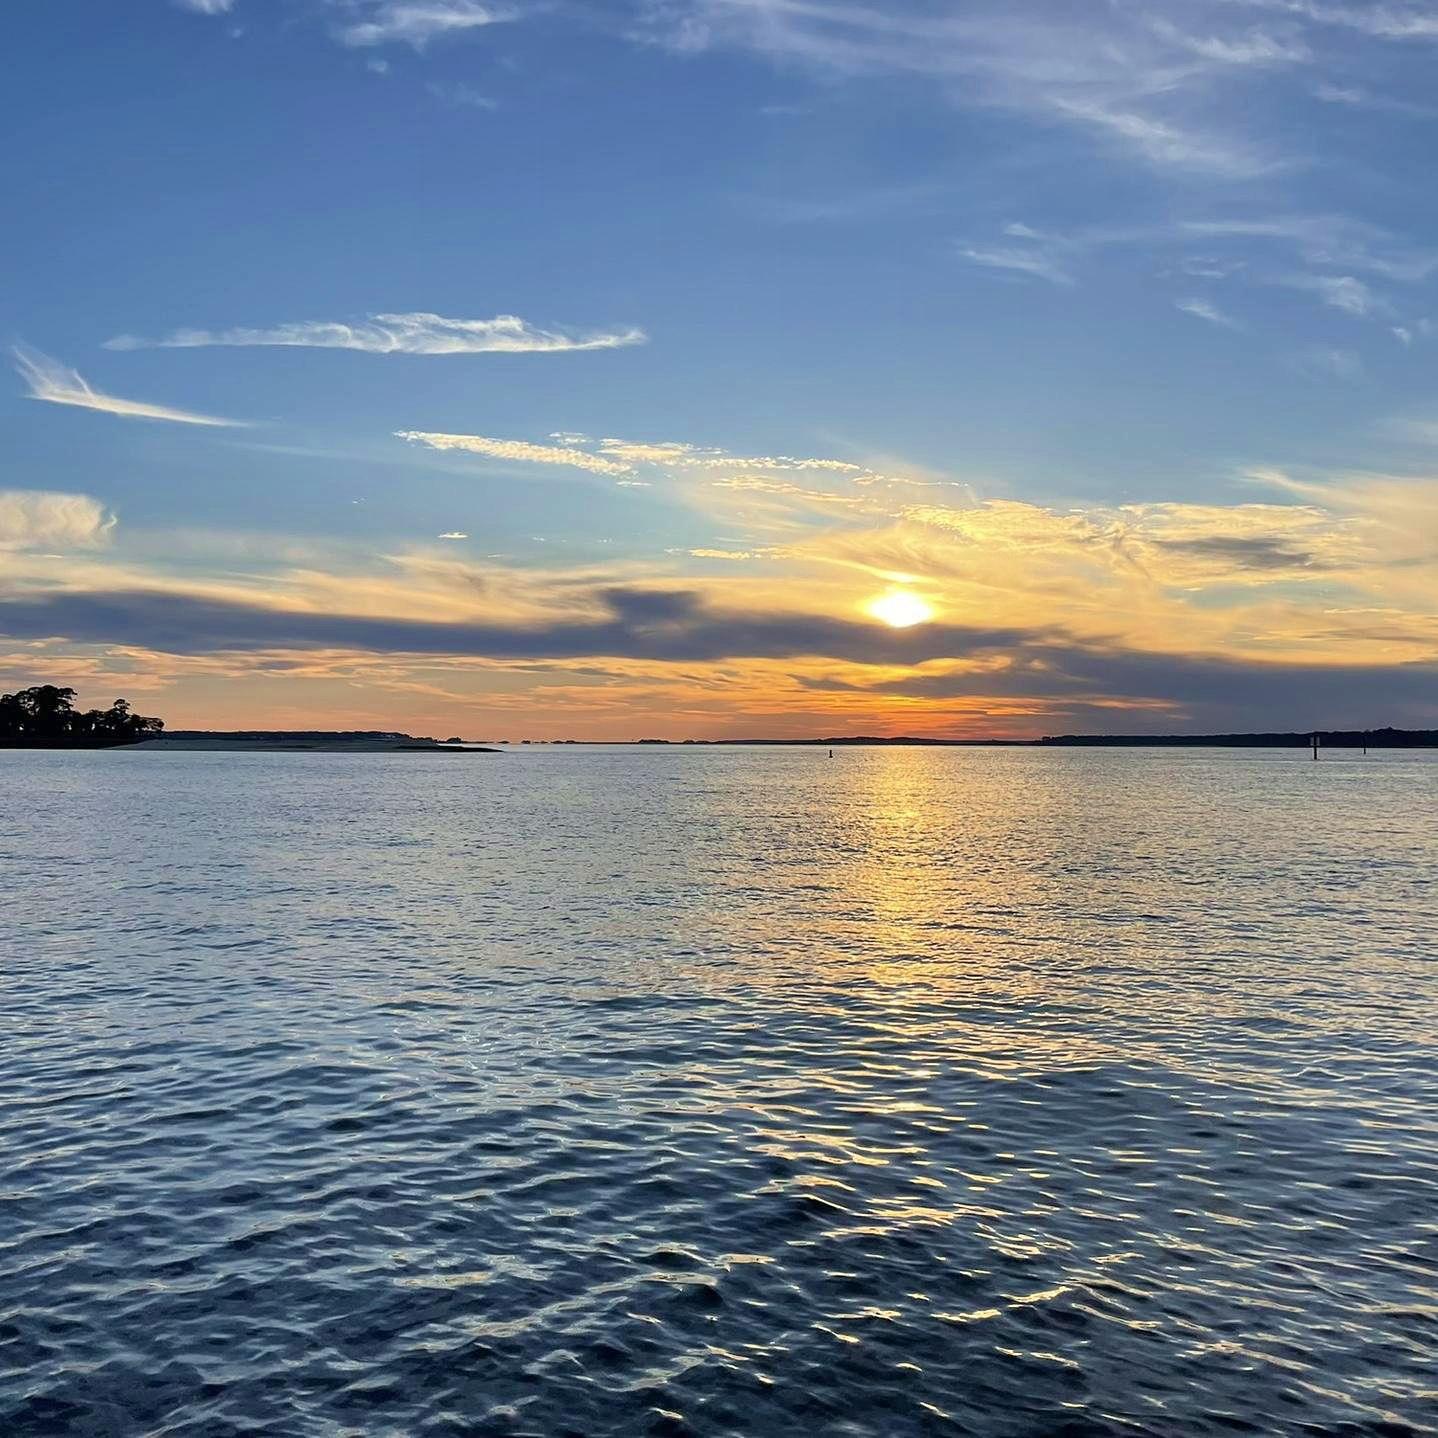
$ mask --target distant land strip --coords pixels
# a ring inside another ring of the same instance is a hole
[[[671,747],[761,746],[774,747],[1217,747],[1242,748],[1309,748],[1316,734],[1320,748],[1438,748],[1438,730],[1404,730],[1386,727],[1363,731],[1337,731],[1317,730],[1259,733],[1139,735],[1061,735],[1030,739],[997,737],[964,739],[917,736],[888,736],[856,735],[796,738],[764,738],[597,740],[554,739],[517,741],[522,745],[591,746],[629,745]],[[495,741],[513,747],[513,740]]]
[[[1001,747],[1054,748],[1073,747],[1309,748],[1317,737],[1319,749],[1409,749],[1438,748],[1438,730],[1408,730],[1385,727],[1368,730],[1332,730],[1215,734],[1059,735],[1032,739],[996,737],[967,739],[918,736],[849,735],[801,738],[758,737],[674,740],[655,738],[620,740],[537,739],[482,741],[451,739],[444,741],[389,731],[173,730],[130,746],[147,750],[238,751],[306,750],[320,752],[501,752],[491,746],[674,747]]]
[[[135,746],[147,750],[186,752],[246,752],[293,751],[339,753],[391,753],[398,752],[493,753],[495,749],[454,738],[441,742],[429,737],[417,737],[401,732],[379,731],[307,731],[257,730],[231,731],[171,730]]]
[[[1318,730],[1302,732],[1204,735],[1132,736],[1095,736],[1073,735],[1046,737],[1036,742],[1046,746],[1178,746],[1283,748],[1310,746],[1316,737],[1320,748],[1421,748],[1438,747],[1438,730],[1407,730],[1382,728],[1365,731],[1334,731]]]

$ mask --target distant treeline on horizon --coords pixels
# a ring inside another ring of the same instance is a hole
[[[1039,739],[999,738],[962,739],[921,736],[889,736],[857,735],[808,738],[665,739],[647,738],[635,741],[521,740],[521,745],[589,745],[628,744],[667,747],[755,746],[774,747],[1147,747],[1237,747],[1270,748],[1311,747],[1316,735],[1320,748],[1413,748],[1438,747],[1438,730],[1406,730],[1384,727],[1369,730],[1265,732],[1216,734],[1104,735],[1073,735],[1045,736]]]
[[[1371,730],[1355,730],[1150,736],[1093,736],[1081,735],[1047,736],[1037,742],[1051,746],[1157,746],[1254,747],[1308,747],[1317,739],[1320,748],[1405,748],[1438,747],[1438,730],[1404,730],[1385,727]]]
[[[274,730],[264,729],[242,730],[177,730],[166,731],[166,738],[177,740],[291,741],[305,739],[309,740],[366,742],[389,741],[412,741],[415,737],[400,731],[336,730]]]
[[[163,738],[178,745],[221,742],[238,747],[296,746],[347,748],[378,745],[406,748],[471,750],[486,741],[420,738],[399,731],[339,730],[165,730],[162,721],[133,714],[122,699],[106,710],[77,711],[73,706],[74,689],[40,686],[0,697],[0,747],[112,747]],[[487,741],[507,746],[774,747],[1128,747],[1307,748],[1317,739],[1319,749],[1403,749],[1438,748],[1438,729],[1408,730],[1387,726],[1366,730],[1335,730],[1202,734],[1066,734],[1033,739],[996,737],[970,739],[911,736],[850,735],[804,738],[663,739],[613,740],[535,739]]]

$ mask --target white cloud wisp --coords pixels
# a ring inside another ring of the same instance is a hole
[[[632,473],[632,466],[578,449],[481,436],[414,431],[397,431],[396,437],[437,451],[464,452],[500,460],[573,467],[607,475],[626,475]]]
[[[1174,301],[1178,310],[1216,326],[1237,330],[1241,327],[1237,321],[1207,300],[1200,298],[1187,298]]]
[[[0,490],[0,549],[53,549],[94,548],[106,542],[116,522],[97,500],[87,495],[33,490]]]
[[[30,397],[44,402],[90,409],[120,417],[211,427],[245,427],[244,422],[200,414],[170,407],[122,399],[94,389],[75,371],[39,352],[23,346],[14,346],[13,351],[17,370],[28,384]]]
[[[340,25],[336,33],[343,44],[353,47],[368,47],[403,42],[420,51],[433,40],[452,36],[515,19],[514,11],[480,3],[476,0],[382,0],[373,4],[359,17]]]
[[[106,349],[229,347],[288,347],[338,349],[377,354],[446,355],[489,353],[551,353],[611,349],[646,343],[647,335],[639,328],[587,333],[541,329],[512,314],[481,320],[454,319],[427,312],[372,314],[365,323],[306,321],[265,328],[240,327],[217,331],[182,329],[156,340],[123,334],[106,342]]]

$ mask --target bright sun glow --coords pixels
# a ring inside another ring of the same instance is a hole
[[[893,628],[906,628],[925,622],[933,617],[935,611],[927,602],[912,592],[894,589],[873,599],[865,605],[866,613]]]

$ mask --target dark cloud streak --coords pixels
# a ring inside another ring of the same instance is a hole
[[[1165,705],[1152,727],[1173,727],[1176,716],[1225,726],[1264,729],[1320,724],[1327,727],[1363,727],[1382,722],[1430,723],[1438,714],[1438,665],[1431,663],[1329,666],[1162,654],[1071,642],[1056,630],[930,624],[902,630],[825,616],[796,614],[756,615],[715,610],[691,591],[612,587],[596,591],[597,618],[539,624],[431,621],[327,614],[145,591],[33,593],[0,600],[0,632],[17,640],[52,639],[102,645],[119,644],[183,655],[293,649],[339,649],[407,657],[437,655],[558,663],[604,658],[679,664],[745,659],[818,660],[889,666],[968,658],[984,662],[970,673],[916,674],[868,685],[796,673],[796,683],[813,691],[957,701],[1032,699],[1056,713],[1097,714],[1100,702]]]
[[[608,612],[607,617],[539,625],[376,618],[318,613],[143,591],[111,593],[61,592],[0,600],[0,632],[17,639],[56,638],[89,643],[119,643],[183,654],[279,648],[346,648],[392,654],[437,654],[538,660],[600,657],[685,662],[746,658],[840,657],[866,663],[917,663],[936,658],[1004,650],[1040,637],[1030,630],[936,625],[904,631],[823,616],[738,614],[711,610],[692,592],[609,588],[595,595]]]
[[[1262,572],[1296,568],[1311,569],[1332,567],[1308,551],[1279,541],[1258,537],[1234,537],[1212,536],[1184,540],[1162,539],[1151,541],[1158,547],[1169,552],[1228,562],[1240,568]]]
[[[919,699],[1030,699],[1050,701],[1058,711],[1092,715],[1094,700],[1158,702],[1185,716],[1205,717],[1217,725],[1262,730],[1313,725],[1363,728],[1401,719],[1424,728],[1438,715],[1438,663],[1417,662],[1388,665],[1330,665],[1283,663],[1059,645],[1045,641],[1021,647],[1007,666],[974,673],[920,674],[866,686],[842,681],[800,677],[803,687]],[[1157,714],[1148,728],[1156,732],[1175,727],[1173,718]],[[1145,728],[1125,721],[1134,732]]]

